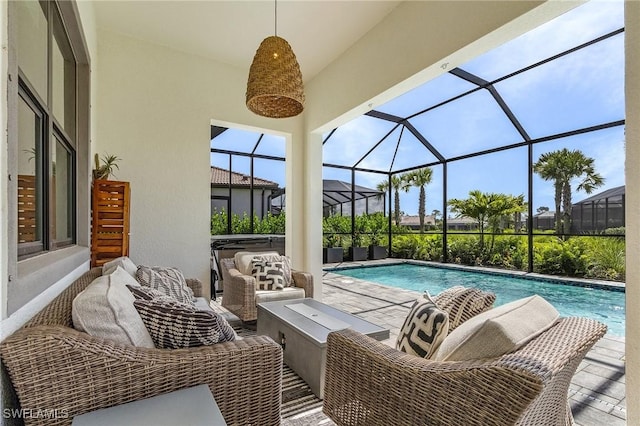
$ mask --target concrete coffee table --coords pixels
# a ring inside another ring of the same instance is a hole
[[[284,362],[306,382],[317,397],[323,398],[327,337],[330,332],[347,328],[360,332],[378,340],[383,340],[389,338],[389,330],[310,298],[261,303],[257,305],[258,314],[257,323],[257,334],[269,336],[283,347]]]

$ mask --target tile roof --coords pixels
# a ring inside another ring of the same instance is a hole
[[[234,172],[229,173],[229,170],[224,169],[212,166],[211,169],[211,186],[229,186],[229,176],[231,176],[231,187],[244,187],[249,188],[251,185],[251,177],[242,173]],[[277,188],[279,187],[278,183],[260,178],[254,176],[254,180],[253,184],[254,188]]]

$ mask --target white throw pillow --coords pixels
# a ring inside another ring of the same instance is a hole
[[[434,359],[438,361],[458,361],[498,357],[516,350],[555,324],[559,316],[558,312],[549,302],[537,295],[517,300],[482,313],[466,321],[448,335],[441,345]]]
[[[74,327],[79,331],[83,331],[92,336],[99,337],[130,345],[141,347],[154,348],[154,343],[133,303],[135,299],[126,286],[127,283],[131,284],[131,278],[128,273],[118,266],[112,274],[100,276],[96,279],[83,291],[76,296],[72,303],[72,315]]]
[[[137,265],[130,260],[127,256],[123,256],[107,262],[103,265],[102,270],[102,275],[107,275],[112,273],[119,266],[123,268],[130,275],[135,278],[135,276],[137,269]]]
[[[255,256],[275,255],[279,255],[279,253],[275,251],[255,252],[241,251],[234,254],[234,260],[236,267],[241,274],[252,276],[252,262]]]

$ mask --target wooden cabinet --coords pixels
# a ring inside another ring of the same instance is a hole
[[[92,191],[92,227],[91,250],[91,266],[100,266],[109,261],[118,257],[129,255],[130,213],[130,189],[129,182],[102,180],[94,180]]]

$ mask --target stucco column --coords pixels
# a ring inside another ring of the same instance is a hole
[[[307,133],[305,140],[305,177],[304,188],[305,204],[308,210],[306,212],[304,245],[306,270],[312,273],[314,277],[314,299],[322,300],[322,235],[323,201],[322,161],[323,157],[322,144],[322,133]]]
[[[626,122],[626,165],[625,169],[626,187],[626,331],[626,381],[627,425],[640,425],[640,407],[637,403],[640,399],[640,309],[640,263],[638,259],[640,243],[640,3],[636,0],[626,0],[625,5],[625,74]]]
[[[315,292],[314,298],[321,298],[322,261],[321,257],[322,219],[322,151],[321,136],[311,136],[304,133],[300,125],[300,130],[287,137],[286,189],[286,254],[291,257],[294,268],[312,273],[314,277]]]

